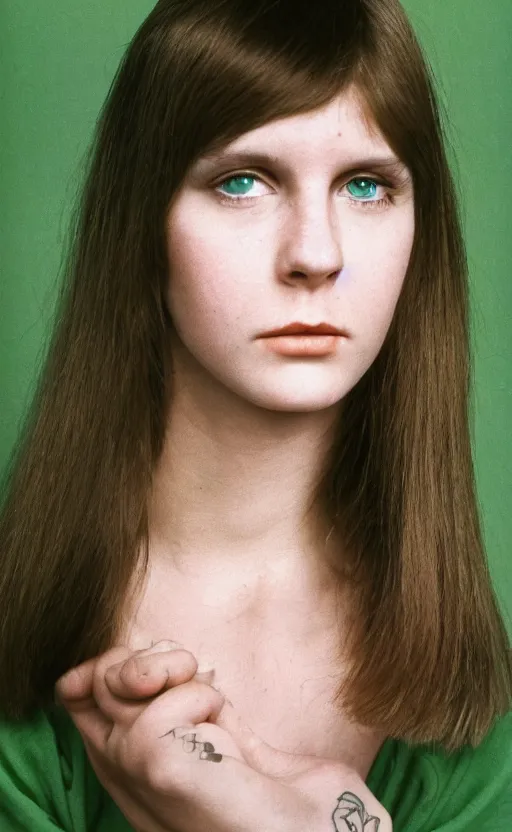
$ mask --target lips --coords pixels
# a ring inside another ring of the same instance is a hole
[[[317,325],[311,325],[298,322],[293,322],[279,329],[263,333],[261,337],[273,337],[289,335],[337,335],[341,336],[347,333],[327,323],[321,323]]]

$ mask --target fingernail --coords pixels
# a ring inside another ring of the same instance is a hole
[[[158,642],[151,645],[145,652],[148,653],[152,653],[170,651],[176,649],[181,649],[185,646],[182,644],[174,641],[168,640],[162,640]]]
[[[210,683],[213,678],[214,673],[213,669],[209,671],[203,672],[197,672],[194,677],[197,680],[201,682],[205,682]]]
[[[206,673],[210,672],[214,670],[214,662],[208,657],[203,657],[199,663],[197,673]]]

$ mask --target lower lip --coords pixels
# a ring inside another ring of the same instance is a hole
[[[299,334],[295,335],[287,335],[267,337],[263,339],[270,350],[285,355],[306,356],[304,355],[319,356],[326,355],[334,353],[339,342],[343,336],[335,335],[318,335]]]

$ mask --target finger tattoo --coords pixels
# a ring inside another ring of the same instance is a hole
[[[207,741],[203,742],[197,739],[197,734],[189,731],[183,735],[176,732],[184,729],[173,729],[166,733],[159,738],[170,736],[177,740],[182,739],[182,748],[186,753],[191,754],[199,750],[199,755],[198,759],[218,763],[222,761],[223,755],[216,752],[212,743]]]

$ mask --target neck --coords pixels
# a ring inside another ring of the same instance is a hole
[[[200,574],[207,563],[208,573],[227,569],[245,579],[275,570],[296,569],[298,561],[314,570],[318,566],[320,537],[325,541],[325,527],[312,517],[311,497],[332,441],[332,433],[339,408],[331,408],[316,412],[297,413],[265,410],[234,395],[227,402],[225,388],[221,397],[202,385],[200,403],[189,387],[175,392],[163,450],[154,476],[149,506],[150,536],[154,551],[183,573]]]

